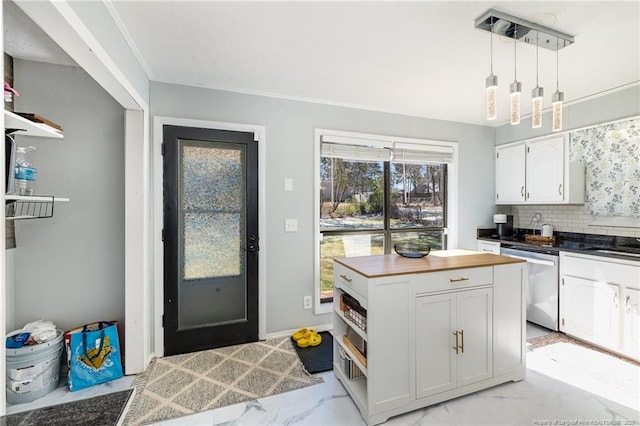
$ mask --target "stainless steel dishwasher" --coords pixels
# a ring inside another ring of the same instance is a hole
[[[559,271],[559,256],[558,251],[524,247],[513,248],[501,248],[501,255],[527,260],[528,269],[527,321],[537,324],[552,330],[558,331],[559,301],[559,289],[558,285]]]

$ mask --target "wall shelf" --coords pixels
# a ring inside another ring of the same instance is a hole
[[[64,138],[64,133],[44,123],[40,123],[32,121],[10,111],[4,110],[5,126],[5,133],[8,131],[14,130],[16,135],[23,135],[41,137],[55,138],[60,139]]]
[[[7,220],[39,219],[44,218],[49,218],[53,217],[54,206],[55,202],[69,202],[70,198],[57,198],[53,196],[45,196],[41,195],[31,196],[26,196],[7,194],[5,197],[5,216]]]

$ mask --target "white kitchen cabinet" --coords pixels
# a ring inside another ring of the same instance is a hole
[[[640,262],[574,253],[560,252],[560,331],[577,338],[640,361]]]
[[[334,369],[352,395],[359,409],[372,414],[394,409],[410,402],[412,393],[409,369],[411,353],[410,319],[408,314],[411,288],[410,277],[406,275],[369,280],[342,265],[334,263],[334,285],[338,301],[343,293],[353,297],[368,314],[365,318],[364,330],[360,321],[354,322],[348,318],[349,313],[345,314],[339,303],[334,304],[333,330],[336,344],[334,347]],[[366,353],[365,364],[352,348],[344,344],[344,336],[348,333],[347,329],[352,329],[366,342],[368,348],[376,348]],[[344,367],[344,363],[340,349],[350,358],[363,373],[363,377],[351,379]],[[376,382],[385,386],[373,386]],[[371,369],[371,365],[379,367]],[[384,315],[374,313],[384,312]]]
[[[640,359],[640,289],[636,288],[624,287],[623,314],[624,333],[623,337],[622,352],[631,357],[636,359]]]
[[[496,204],[575,204],[584,203],[585,168],[583,163],[569,161],[569,143],[568,138],[561,136],[503,145],[496,147],[496,173],[495,177],[496,193]]]
[[[486,252],[500,255],[500,242],[489,241],[483,240],[477,240],[477,250],[481,252]]]
[[[495,148],[496,152],[495,173],[495,198],[496,204],[519,204],[525,202],[525,172],[526,150],[525,144],[513,144],[499,146]]]
[[[526,304],[528,281],[528,263],[505,265],[493,268],[493,371],[494,377],[501,377],[522,372],[525,366],[526,350],[524,343],[526,339]]]
[[[565,146],[563,137],[548,139],[527,143],[526,148],[526,200],[532,203],[563,202],[564,198],[563,195]]]
[[[490,378],[493,374],[492,363],[492,288],[487,288],[476,289],[416,298],[416,359],[417,397],[420,398]]]
[[[334,262],[334,283],[337,300],[347,295],[358,301],[358,309],[366,311],[366,327],[361,328],[345,314],[344,308],[337,303],[333,316],[334,346],[334,373],[346,389],[368,424],[382,423],[392,416],[461,396],[502,383],[523,379],[525,372],[525,313],[526,263],[502,256],[473,252],[467,255],[438,257],[436,252],[423,259],[408,259],[393,255],[385,255],[355,258],[341,258]],[[342,339],[353,330],[359,335],[355,339],[366,342],[366,358]],[[363,374],[351,375],[353,363]]]
[[[620,327],[619,311],[618,307],[620,290],[619,286],[595,280],[567,276],[562,279],[560,300],[566,300],[561,309],[561,331],[571,335],[610,349],[617,349],[620,345],[619,331]]]

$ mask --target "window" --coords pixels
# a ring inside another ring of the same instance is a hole
[[[317,131],[319,192],[317,203],[319,240],[318,245],[318,258],[316,307],[333,301],[333,258],[392,253],[394,243],[411,240],[425,241],[434,249],[443,249],[447,247],[446,235],[448,198],[448,166],[454,159],[454,144],[443,142],[369,138],[365,134],[346,138],[343,133],[334,134],[328,131]],[[317,313],[330,311],[316,308]]]

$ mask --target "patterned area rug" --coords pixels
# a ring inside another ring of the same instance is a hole
[[[534,350],[552,344],[564,342],[590,349],[594,351],[606,354],[612,357],[617,358],[636,366],[640,366],[639,362],[632,360],[606,350],[575,339],[560,332],[553,332],[548,334],[527,340],[527,348],[530,350]]]
[[[123,425],[143,425],[184,416],[249,400],[289,391],[320,383],[324,380],[320,377],[314,377],[305,372],[289,337],[259,342],[155,359],[146,371],[137,378],[133,385],[136,389],[136,394],[133,402],[124,419]]]
[[[126,390],[118,392],[51,406],[17,413],[6,416],[0,417],[0,425],[13,426],[40,426],[44,425],[51,426],[88,425],[116,425],[124,410],[133,390]]]

